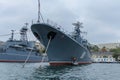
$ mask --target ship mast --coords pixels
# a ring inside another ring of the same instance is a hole
[[[84,24],[78,21],[77,23],[73,23],[73,24],[75,27],[74,31],[75,29],[74,33],[75,37],[80,36],[81,38],[81,32],[80,28],[83,28],[82,24]]]
[[[40,23],[40,0],[38,0],[38,21],[36,22]]]
[[[13,41],[14,37],[14,30],[10,30],[12,31],[10,40]]]
[[[25,27],[24,25],[20,31],[21,39],[19,40],[24,41],[28,41],[27,36],[28,27],[27,29],[28,23],[25,23]]]
[[[44,23],[44,20],[42,16],[40,6],[41,8],[40,4],[40,0],[38,0],[38,18],[37,23],[38,23],[42,22],[40,20],[41,18]]]

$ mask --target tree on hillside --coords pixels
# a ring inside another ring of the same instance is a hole
[[[107,52],[107,50],[105,46],[100,50],[103,52]]]
[[[116,60],[117,62],[118,60],[119,55],[120,57],[120,48],[115,48],[117,49],[110,49],[110,52],[113,52],[113,55],[112,55]]]
[[[99,51],[99,47],[96,45],[92,46],[91,45],[90,50],[93,52],[98,52]]]
[[[118,60],[118,58],[120,55],[119,53],[113,53],[113,55],[112,55],[116,60],[117,62]]]

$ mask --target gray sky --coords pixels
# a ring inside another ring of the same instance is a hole
[[[87,32],[89,34],[85,35],[85,39],[86,37],[90,43],[103,43],[116,42],[120,42],[120,0],[41,0],[41,11],[43,16],[45,20],[48,19],[53,20],[51,21],[55,22],[60,25],[66,30],[70,33],[73,29],[72,23],[78,21],[84,22],[83,23],[84,28],[82,30]],[[32,21],[32,19],[35,23],[37,20],[37,0],[0,0],[0,35],[10,33],[10,31],[11,29],[16,30],[17,33],[21,27],[27,22],[29,23],[29,29]],[[10,37],[8,36],[4,37],[0,37],[0,40],[6,40]],[[29,38],[33,39],[29,33]]]

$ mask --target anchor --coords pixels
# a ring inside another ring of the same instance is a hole
[[[76,57],[72,57],[72,65],[78,65],[77,58]]]

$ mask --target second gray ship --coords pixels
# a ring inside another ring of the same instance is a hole
[[[14,63],[22,62],[22,63],[26,62],[30,62],[32,63],[44,61],[46,62],[48,60],[46,55],[44,58],[44,60],[42,60],[43,58],[44,57],[40,54],[39,49],[38,50],[35,44],[37,43],[34,41],[28,41],[27,37],[27,33],[28,29],[27,26],[25,26],[21,28],[20,32],[21,38],[18,40],[14,39],[14,30],[12,30],[11,37],[11,38],[2,44],[0,46],[0,62],[16,62]]]

